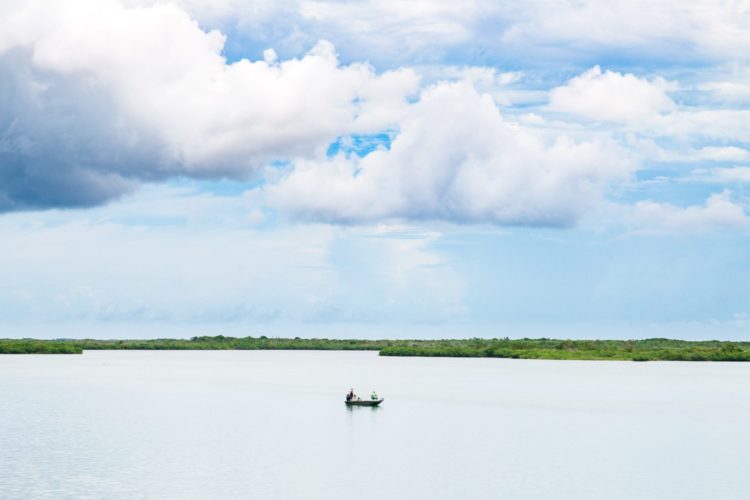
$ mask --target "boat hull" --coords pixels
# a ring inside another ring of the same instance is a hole
[[[377,400],[361,400],[345,401],[346,406],[368,406],[372,407],[377,406],[385,400],[382,398]]]

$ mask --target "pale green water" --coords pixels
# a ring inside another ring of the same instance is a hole
[[[385,358],[371,352],[145,352],[87,352],[81,356],[0,356],[0,498],[185,499],[367,499],[747,499],[750,472],[750,364],[700,363],[645,363],[403,358]],[[346,409],[342,399],[350,384],[364,394],[375,388],[386,398],[381,409]]]

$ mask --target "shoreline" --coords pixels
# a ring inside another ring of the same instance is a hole
[[[202,336],[189,339],[106,340],[90,339],[0,339],[0,354],[82,354],[84,350],[361,350],[378,351],[380,356],[494,358],[568,360],[670,361],[750,361],[750,342],[718,341],[689,341],[660,338],[637,340],[602,340],[538,339],[479,339],[398,340],[318,339],[250,337]]]

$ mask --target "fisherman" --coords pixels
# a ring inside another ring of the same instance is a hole
[[[371,400],[378,400],[378,398],[377,394],[373,389],[371,396]]]
[[[354,396],[353,388],[350,388],[349,394],[348,392],[346,396],[346,401],[350,401],[354,399],[355,395]]]

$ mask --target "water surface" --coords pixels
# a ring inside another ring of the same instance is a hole
[[[255,498],[260,499],[498,499],[746,499],[750,471],[750,364],[712,363],[532,361],[492,359],[390,358],[367,352],[257,351],[88,351],[81,355],[0,356],[0,497],[4,499],[54,498],[169,499]],[[342,398],[350,385],[366,396],[374,388],[386,399],[381,408],[346,408]]]

